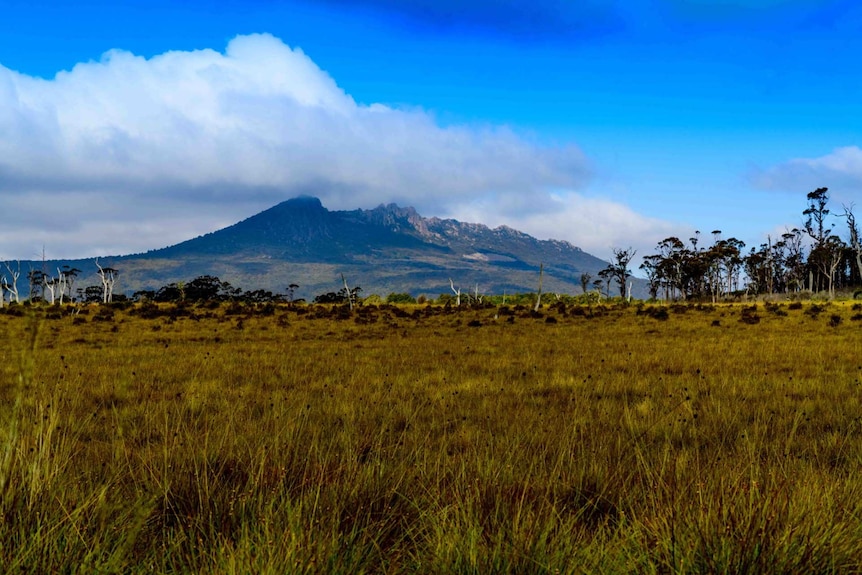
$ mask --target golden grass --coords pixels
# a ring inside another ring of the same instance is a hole
[[[0,317],[5,343],[0,375],[0,514],[0,565],[5,572],[364,573],[716,573],[859,572],[862,568],[862,387],[862,323],[850,303],[806,304],[799,309],[778,306],[554,307],[533,318],[527,309],[444,310],[417,306],[366,308],[353,315],[323,307],[91,307],[78,316],[52,308],[18,308]]]

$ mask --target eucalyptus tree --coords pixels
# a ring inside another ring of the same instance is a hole
[[[297,283],[292,283],[287,286],[286,297],[289,303],[294,303],[295,299],[295,294],[296,290],[300,287]]]
[[[587,272],[584,272],[579,275],[579,280],[582,291],[585,295],[588,291],[589,285],[592,278],[591,274]]]
[[[808,260],[809,274],[809,288],[813,291],[819,291],[826,286],[828,278],[828,270],[831,266],[834,245],[827,245],[831,240],[834,224],[828,224],[828,216],[830,212],[827,206],[829,199],[828,188],[821,187],[807,194],[808,207],[802,212],[805,217],[804,228],[812,241],[812,245]]]
[[[643,270],[647,277],[650,299],[654,300],[658,299],[658,293],[662,285],[663,278],[662,271],[662,265],[661,256],[657,254],[642,257],[644,262],[638,268]]]
[[[825,243],[832,234],[832,230],[835,224],[827,225],[827,217],[831,211],[827,208],[829,199],[828,188],[821,187],[807,194],[808,207],[802,212],[806,217],[804,225],[806,231],[813,240],[816,246]]]
[[[111,303],[113,300],[114,285],[119,272],[114,268],[101,266],[97,258],[94,262],[98,269],[98,273],[103,287],[102,296],[102,303]]]
[[[689,256],[685,245],[678,237],[672,236],[660,241],[657,246],[658,254],[657,264],[658,274],[665,289],[665,299],[674,299],[678,296],[685,300],[685,292],[683,288],[683,267]]]
[[[844,211],[842,217],[846,218],[849,234],[849,248],[854,259],[856,266],[857,273],[856,278],[858,283],[862,284],[862,242],[860,242],[860,235],[853,211],[853,205],[848,206],[843,206]]]
[[[716,230],[713,234],[715,238],[714,244],[707,250],[699,254],[706,271],[706,283],[713,302],[735,291],[738,287],[743,260],[741,251],[745,246],[744,242],[735,238],[720,239],[720,232]]]
[[[68,293],[69,300],[72,300],[73,287],[74,282],[81,270],[67,265],[64,265],[58,269],[58,278],[60,286],[59,296],[61,305],[64,299],[64,294]]]
[[[834,224],[830,219],[828,188],[822,187],[808,193],[803,227],[785,232],[776,242],[770,236],[765,243],[743,255],[744,243],[736,238],[722,239],[720,230],[713,230],[713,245],[704,248],[700,232],[696,232],[687,245],[677,237],[669,237],[656,244],[657,253],[645,256],[640,267],[647,276],[651,297],[656,298],[663,289],[665,299],[682,299],[711,297],[713,301],[739,290],[743,277],[747,280],[746,291],[753,294],[786,293],[802,289],[807,284],[812,291],[826,290],[833,296],[836,290],[856,282],[862,285],[862,239],[851,207],[845,207],[842,215],[847,221],[850,241],[847,245],[833,232]],[[607,270],[612,271],[618,266],[612,264]]]
[[[746,292],[753,295],[756,294],[766,293],[767,288],[771,271],[769,268],[768,245],[762,243],[758,249],[751,247],[749,253],[744,257],[743,262],[745,274],[747,279],[746,288]]]
[[[806,262],[803,244],[803,234],[801,230],[795,228],[782,234],[781,244],[783,251],[783,260],[785,268],[785,282],[787,291],[799,291],[804,287],[804,283],[806,271]]]
[[[95,285],[91,285],[84,288],[82,287],[77,288],[76,292],[78,296],[78,301],[84,303],[97,303],[104,300],[104,288],[101,286]]]
[[[45,273],[41,270],[31,268],[27,275],[29,289],[28,294],[28,299],[32,301],[37,297],[44,300],[45,290],[45,284],[47,277]]]
[[[620,297],[626,298],[626,286],[629,278],[631,277],[632,273],[628,267],[631,261],[637,253],[632,247],[625,249],[613,248],[612,251],[614,258],[612,263],[606,268],[610,277],[617,281],[620,289]]]
[[[721,246],[722,263],[725,275],[726,285],[726,294],[730,294],[739,289],[739,287],[742,265],[742,251],[746,243],[736,238],[732,237],[720,242]]]
[[[241,288],[235,288],[228,282],[211,275],[203,275],[199,276],[187,283],[181,282],[177,282],[177,287],[181,292],[181,299],[198,302],[205,301],[229,301],[238,298],[243,294]]]
[[[713,230],[713,245],[706,247],[702,246],[699,231],[690,240],[690,247],[677,237],[669,237],[658,243],[656,247],[658,253],[644,256],[640,269],[644,271],[648,280],[651,297],[657,298],[660,291],[664,291],[664,299],[693,299],[709,297],[714,301],[738,290],[743,268],[742,250],[745,246],[744,242],[735,238],[721,239],[721,230]]]
[[[846,246],[840,238],[835,235],[831,235],[826,240],[819,248],[818,256],[815,262],[818,267],[818,270],[827,281],[826,286],[830,298],[835,297],[836,276],[840,266],[844,258]]]
[[[610,267],[602,269],[597,273],[600,279],[598,283],[600,287],[600,294],[602,285],[604,288],[604,293],[606,297],[610,297],[610,286],[614,276],[612,271]]]

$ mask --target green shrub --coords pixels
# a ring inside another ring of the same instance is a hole
[[[408,293],[395,293],[393,292],[388,295],[385,302],[392,304],[413,304],[417,303],[417,299]]]

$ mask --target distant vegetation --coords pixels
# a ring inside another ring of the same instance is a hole
[[[815,293],[822,292],[833,298],[838,290],[846,291],[862,284],[862,248],[859,237],[859,230],[851,206],[844,206],[839,218],[845,219],[849,240],[846,244],[834,231],[835,219],[830,216],[828,188],[819,188],[807,195],[807,206],[803,213],[805,219],[803,229],[794,228],[748,252],[742,252],[746,244],[735,238],[723,239],[721,230],[712,230],[713,244],[704,247],[699,231],[690,240],[690,246],[673,236],[658,243],[656,254],[645,256],[640,267],[648,277],[650,297],[669,299],[710,299],[714,301],[742,293],[747,295]]]
[[[80,306],[16,305],[0,310],[5,346],[0,372],[0,559],[3,572],[180,573],[856,573],[862,570],[862,362],[858,362],[862,306],[852,302],[640,305],[551,302],[536,312],[530,304],[466,306],[370,303],[363,306],[199,301]]]
[[[733,237],[725,238],[719,229],[711,231],[711,243],[698,232],[687,242],[672,236],[657,243],[656,253],[643,256],[639,268],[646,277],[647,288],[638,291],[652,300],[677,301],[737,301],[777,294],[801,298],[818,294],[831,299],[838,294],[851,295],[862,287],[862,245],[852,206],[843,206],[842,214],[831,214],[827,187],[808,193],[802,229],[794,228],[745,253],[745,243]],[[518,249],[521,263],[517,268],[500,267],[469,271],[466,275],[499,275],[493,282],[505,285],[507,274],[517,274],[520,293],[532,267],[526,263],[530,250],[550,258],[554,248],[567,250],[591,266],[597,260],[567,244],[539,241],[511,230],[494,230],[448,220],[434,235],[421,225],[408,237],[415,252],[399,253],[405,240],[392,230],[376,222],[399,217],[405,230],[416,222],[429,223],[413,211],[392,206],[354,214],[345,220],[345,213],[327,211],[317,200],[289,201],[211,236],[242,237],[247,244],[253,244],[259,229],[279,229],[286,243],[277,245],[282,252],[290,249],[290,240],[318,252],[326,252],[326,242],[319,240],[320,230],[301,228],[305,220],[319,221],[328,234],[350,223],[355,234],[370,242],[388,242],[367,250],[398,253],[398,263],[381,263],[377,269],[385,269],[391,282],[396,269],[415,258],[424,271],[417,276],[405,266],[406,277],[416,277],[428,285],[428,274],[438,273],[437,284],[449,283],[455,304],[477,305],[507,297],[505,293],[488,294],[477,282],[463,286],[446,266],[433,273],[424,261],[423,241],[444,236],[447,229],[458,230],[454,238],[476,230],[486,250],[492,249],[494,240],[501,243],[497,248]],[[22,274],[21,262],[5,262],[0,269],[0,308],[8,302],[45,301],[50,303],[123,301],[127,296],[113,291],[122,270],[101,265],[96,259],[98,285],[76,286],[78,277],[86,273],[69,265],[58,266],[55,274],[44,265],[40,268],[31,262]],[[208,273],[185,281],[170,282],[160,288],[139,290],[131,294],[131,300],[165,302],[234,301],[252,303],[296,302],[297,282],[278,290],[243,289]],[[558,301],[577,295],[598,298],[620,297],[631,300],[634,286],[630,267],[637,254],[630,248],[614,248],[612,262],[594,272],[572,269],[572,261],[555,268],[556,285],[580,286],[567,294],[556,291],[550,295]],[[362,286],[337,286],[334,274],[332,289],[308,298],[318,303],[362,303]],[[448,300],[450,295],[404,291],[386,295],[368,293],[371,302],[410,303],[416,298]],[[846,223],[847,243],[835,231],[836,221]],[[341,254],[345,268],[357,269],[348,251]],[[293,211],[310,209],[314,217],[298,218]],[[449,266],[468,261],[449,253]],[[537,271],[560,262],[538,262]],[[186,243],[191,245],[206,241],[203,237]],[[350,238],[340,238],[341,251]],[[578,277],[560,277],[569,270]],[[536,285],[541,286],[541,273],[536,274]],[[353,221],[358,214],[369,221]],[[438,245],[431,252],[447,251]],[[167,251],[181,251],[178,246]]]

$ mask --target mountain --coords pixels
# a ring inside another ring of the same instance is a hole
[[[201,275],[213,275],[244,289],[265,289],[283,293],[288,284],[298,283],[297,297],[308,297],[342,288],[341,274],[345,275],[351,286],[361,285],[363,295],[399,292],[435,296],[451,292],[449,278],[466,293],[477,286],[482,293],[511,293],[537,290],[539,264],[545,264],[544,291],[551,292],[580,293],[580,273],[595,274],[608,264],[565,241],[541,240],[505,226],[492,229],[482,224],[464,223],[452,219],[424,218],[412,208],[389,204],[370,210],[328,211],[316,197],[298,197],[284,202],[229,227],[172,246],[140,254],[101,259],[102,263],[119,270],[118,288],[127,294],[142,289],[156,289],[171,282],[187,281]],[[98,284],[93,260],[46,262],[48,271],[65,264],[84,270],[76,285]],[[22,269],[41,269],[42,262],[22,262]]]

